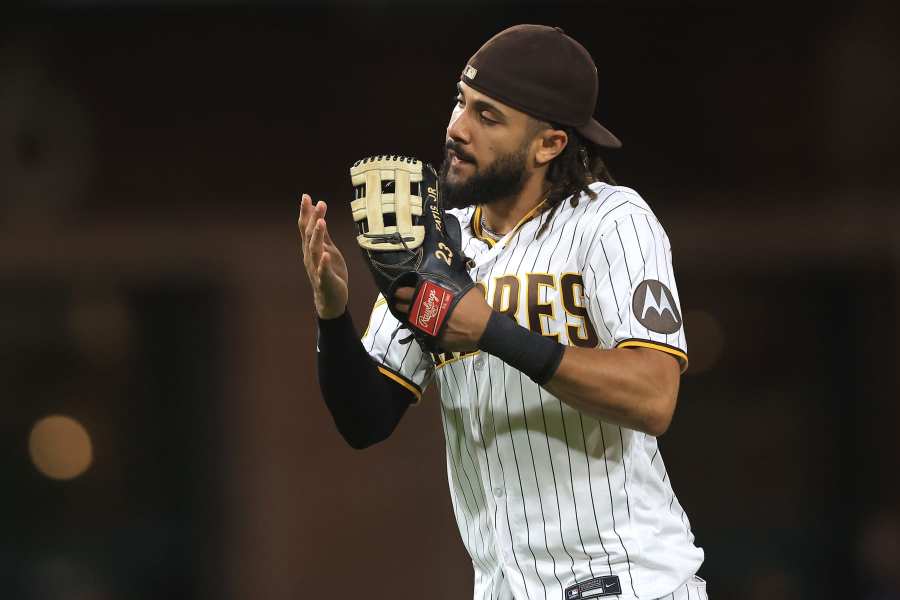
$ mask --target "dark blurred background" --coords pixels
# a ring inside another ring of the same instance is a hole
[[[465,61],[487,38],[508,25],[527,21],[561,26],[593,52],[602,87],[597,114],[626,144],[607,159],[620,183],[637,189],[658,213],[672,241],[692,360],[673,425],[660,441],[680,499],[708,556],[701,570],[714,599],[900,598],[900,410],[899,144],[900,122],[900,15],[892,2],[819,3],[623,2],[568,3],[312,1],[303,3],[62,0],[0,6],[0,598],[31,600],[386,598],[471,598],[472,573],[451,514],[436,399],[411,410],[392,439],[362,453],[342,442],[319,396],[315,377],[313,308],[295,237],[299,193],[331,202],[331,228],[352,264],[351,307],[358,324],[365,321],[375,291],[354,247],[350,226],[348,165],[365,154],[400,151],[438,163],[456,80]]]

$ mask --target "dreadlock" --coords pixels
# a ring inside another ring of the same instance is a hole
[[[572,127],[539,122],[540,126],[563,130],[568,135],[568,143],[561,153],[549,165],[546,177],[551,185],[547,200],[548,213],[538,233],[542,235],[551,219],[563,200],[570,196],[570,205],[576,208],[583,192],[593,201],[597,194],[588,186],[595,182],[604,182],[615,185],[614,179],[599,154],[599,147],[587,140]]]

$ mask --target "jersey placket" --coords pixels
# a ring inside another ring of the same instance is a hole
[[[478,448],[486,497],[490,499],[491,519],[495,543],[495,555],[500,563],[499,567],[506,571],[511,568],[520,573],[512,547],[512,528],[509,517],[506,475],[500,456],[498,436],[503,436],[502,430],[498,432],[495,422],[494,393],[505,394],[503,381],[495,381],[495,376],[503,367],[500,359],[493,359],[484,352],[473,356],[471,371],[473,384],[471,397],[477,399],[471,407],[471,415],[475,418],[471,429],[479,435],[473,437],[473,441]],[[477,267],[470,272],[474,280],[484,286],[486,298],[489,302],[494,292],[492,279],[493,267],[508,249],[504,247],[485,263]],[[476,258],[492,250],[485,244],[476,254]],[[499,570],[494,576],[500,576]]]
[[[497,556],[507,577],[523,578],[522,566],[514,549],[515,527],[511,522],[509,489],[511,484],[515,489],[519,484],[518,467],[513,465],[514,461],[504,460],[503,455],[511,442],[508,430],[508,397],[505,377],[507,368],[501,360],[483,354],[483,364],[475,366],[478,373],[485,373],[484,377],[491,379],[487,395],[479,394],[480,401],[479,412],[483,426],[489,427],[492,452],[487,454],[492,474],[501,473],[500,481],[491,490],[496,508],[495,533],[498,544]],[[500,248],[495,247],[487,249],[491,255],[487,260],[481,259],[478,266],[472,273],[474,279],[481,277],[489,304],[495,292],[497,268],[501,274],[508,268],[517,240],[509,244],[503,242]],[[521,492],[515,495],[521,499]],[[496,388],[497,402],[494,397]]]
[[[491,453],[495,440],[487,419],[485,408],[490,406],[493,385],[487,365],[480,368],[473,364],[473,381],[479,393],[472,395],[478,398],[477,405],[471,406],[471,414],[474,418],[473,429],[478,434],[472,438],[473,451],[478,458],[479,476],[485,499],[485,517],[491,528],[494,556],[501,565],[507,558],[504,549],[507,545],[504,533],[506,510],[504,492],[504,484],[497,464],[492,461]],[[487,355],[483,355],[485,364],[488,359]]]

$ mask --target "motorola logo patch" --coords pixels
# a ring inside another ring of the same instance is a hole
[[[682,327],[682,319],[675,300],[670,290],[661,282],[657,280],[645,280],[638,285],[634,293],[632,303],[633,311],[638,321],[646,328],[657,333],[670,334],[677,332]]]

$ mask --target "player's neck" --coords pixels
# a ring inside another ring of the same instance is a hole
[[[504,235],[513,229],[530,212],[547,197],[547,184],[544,177],[534,176],[529,178],[522,190],[518,195],[512,197],[500,199],[482,207],[482,214],[489,229],[499,234]]]

